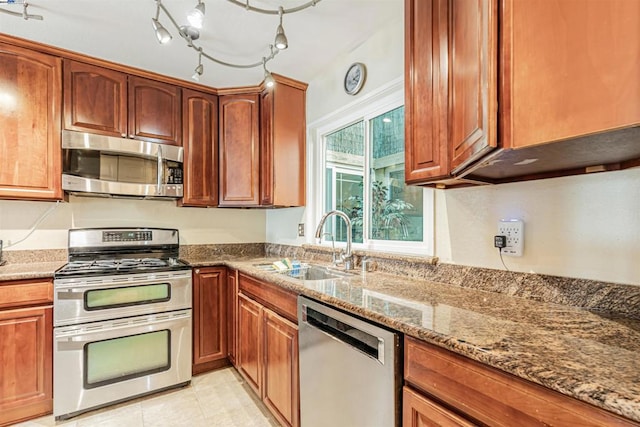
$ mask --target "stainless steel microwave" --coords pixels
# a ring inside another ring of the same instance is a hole
[[[63,162],[62,189],[68,192],[81,195],[128,196],[146,198],[180,198],[183,194],[183,148],[175,146],[130,139],[121,138],[71,131],[63,131],[62,136]]]

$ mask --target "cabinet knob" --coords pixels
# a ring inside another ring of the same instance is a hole
[[[197,268],[195,271],[196,274],[199,274],[200,272],[199,268],[198,270]]]

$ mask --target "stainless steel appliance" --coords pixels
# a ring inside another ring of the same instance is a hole
[[[400,425],[401,358],[398,334],[300,295],[298,299],[301,426],[305,427],[326,426],[347,426],[388,427]]]
[[[164,144],[63,130],[62,137],[63,160],[62,189],[75,194],[88,194],[108,196],[131,196],[147,198],[178,198],[183,196],[183,148]]]
[[[178,230],[149,228],[109,228],[105,229],[77,229],[69,231],[69,262],[54,274],[54,415],[57,420],[68,418],[91,409],[152,392],[188,384],[191,379],[191,359],[192,337],[191,327],[192,283],[190,266],[178,259],[179,241]]]

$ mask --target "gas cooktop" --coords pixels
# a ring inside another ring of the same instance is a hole
[[[178,259],[179,249],[179,243],[178,230],[172,229],[146,228],[108,228],[96,229],[74,229],[69,231],[69,263],[55,272],[55,278],[75,276],[103,276],[157,272],[190,269],[189,265]]]

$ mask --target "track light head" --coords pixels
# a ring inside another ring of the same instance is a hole
[[[267,88],[271,88],[276,84],[275,80],[272,75],[268,70],[266,67],[266,58],[263,58],[264,79],[264,83]]]
[[[281,50],[287,49],[288,45],[288,41],[286,36],[284,32],[284,29],[282,25],[279,25],[277,29],[277,30],[274,42],[275,47]]]
[[[200,78],[201,75],[202,77],[203,71],[203,66],[204,65],[200,64],[195,68],[192,78],[194,81],[199,82]]]
[[[199,48],[198,64],[194,71],[194,74],[192,75],[192,79],[197,82],[199,82],[200,78],[204,71],[202,63],[202,48]]]
[[[157,38],[160,44],[165,44],[169,42],[172,38],[171,34],[166,29],[156,18],[152,18],[152,25],[155,32]]]
[[[200,0],[199,0],[197,5],[193,9],[189,11],[187,15],[187,19],[190,25],[198,29],[202,29],[205,13],[205,4]]]
[[[287,49],[288,45],[288,41],[286,36],[284,30],[282,23],[282,19],[284,11],[281,6],[279,9],[279,14],[280,20],[279,24],[277,28],[274,44],[277,49],[282,50]]]
[[[185,38],[189,41],[197,40],[200,36],[200,33],[198,29],[194,27],[190,26],[180,26],[180,32],[181,36]]]

